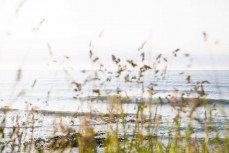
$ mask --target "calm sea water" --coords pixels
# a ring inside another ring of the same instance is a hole
[[[77,100],[72,97],[79,95],[74,91],[74,87],[71,83],[72,81],[81,82],[89,76],[93,76],[95,72],[90,72],[83,74],[78,71],[74,71],[68,74],[61,70],[57,71],[22,71],[21,81],[17,82],[15,80],[17,73],[16,71],[5,71],[0,71],[0,106],[4,106],[8,105],[12,108],[24,110],[25,108],[25,102],[31,103],[43,110],[80,111],[88,111],[88,106],[83,104],[82,105],[82,100]],[[150,85],[150,83],[158,84],[158,86],[154,87],[155,97],[159,96],[164,97],[170,93],[174,94],[173,92],[175,88],[182,92],[187,92],[193,88],[194,84],[198,81],[208,80],[210,84],[204,84],[204,89],[207,94],[206,98],[213,99],[217,102],[220,100],[229,101],[229,71],[204,71],[168,71],[164,80],[159,76],[159,80],[149,73],[145,75],[143,82],[145,88]],[[141,96],[142,86],[137,82],[127,83],[122,78],[118,78],[113,77],[113,80],[103,85],[99,85],[105,77],[102,73],[98,75],[102,80],[88,83],[83,89],[84,93],[78,96],[84,97],[84,96],[93,95],[92,89],[97,89],[98,87],[101,91],[101,95],[107,95],[107,93],[111,94],[115,93],[118,87],[122,92],[124,97],[127,93],[129,97]],[[191,83],[187,83],[186,78],[189,74],[191,77]],[[132,73],[130,77],[136,76],[136,73]],[[34,81],[36,82],[33,88]],[[182,72],[185,74],[179,74]]]

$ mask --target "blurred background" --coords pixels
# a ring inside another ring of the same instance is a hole
[[[175,49],[180,48],[182,53],[191,53],[193,60],[191,69],[218,69],[220,70],[229,68],[229,1],[227,0],[172,0],[174,1],[166,0],[128,0],[124,1],[118,0],[100,0],[96,1],[86,0],[82,1],[76,0],[0,0],[0,69],[3,70],[17,69],[22,66],[24,70],[27,69],[37,70],[52,69],[58,69],[58,66],[50,64],[50,59],[55,60],[60,60],[65,56],[71,57],[69,61],[72,66],[76,69],[92,69],[88,59],[89,42],[91,42],[94,51],[101,59],[105,63],[109,64],[111,54],[115,54],[124,58],[135,58],[139,47],[144,41],[148,41],[144,49],[148,54],[148,60],[151,60],[151,56],[161,53],[169,57]],[[169,69],[186,69],[185,60],[179,59],[170,63]]]
[[[59,110],[64,107],[68,110],[73,108],[70,102],[75,106],[75,101],[72,96],[76,96],[70,81],[86,79],[84,75],[79,75],[78,70],[88,69],[89,70],[96,69],[97,63],[92,63],[89,57],[89,50],[93,51],[94,58],[99,57],[99,62],[103,63],[108,69],[116,70],[116,66],[112,61],[111,55],[113,54],[121,58],[122,63],[128,59],[139,60],[139,54],[141,51],[145,52],[146,63],[154,63],[156,57],[160,54],[168,60],[168,70],[179,70],[228,70],[229,66],[229,0],[172,0],[127,0],[123,1],[119,0],[100,0],[94,1],[86,0],[82,1],[76,0],[0,0],[0,90],[1,106],[14,104],[14,108],[23,108],[25,100],[42,106],[42,109],[47,109],[48,101],[52,110],[54,105]],[[212,71],[212,73],[204,71],[200,73],[194,73],[194,81],[210,79],[212,83],[207,89],[213,98],[218,99],[228,99],[228,73]],[[178,77],[172,73],[158,90],[164,94],[171,91],[173,86],[180,86],[182,91],[186,91],[189,87],[186,83],[185,76]],[[122,85],[122,80],[116,80],[114,84],[103,88],[103,90],[110,90],[115,93],[117,86],[122,86],[124,90],[128,90],[130,86]],[[86,89],[89,91],[96,87],[93,83]],[[179,53],[174,58],[174,51],[179,49]],[[138,90],[138,85],[130,88]],[[69,107],[65,106],[67,100],[69,103]]]

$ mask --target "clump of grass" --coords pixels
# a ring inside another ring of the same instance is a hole
[[[201,80],[195,83],[187,93],[181,93],[175,86],[173,93],[166,96],[168,103],[177,113],[172,120],[164,121],[167,122],[166,127],[162,134],[159,130],[162,125],[163,116],[160,114],[160,110],[164,104],[160,95],[155,103],[156,88],[158,87],[157,83],[160,79],[165,81],[169,59],[161,54],[157,54],[153,64],[145,62],[145,53],[144,48],[146,41],[139,47],[139,53],[140,61],[135,61],[132,59],[123,60],[115,55],[111,55],[111,60],[116,67],[116,71],[109,71],[104,64],[101,63],[101,58],[96,56],[91,43],[89,47],[89,57],[93,65],[99,69],[90,72],[91,74],[81,82],[75,80],[71,80],[75,93],[74,99],[80,98],[80,95],[84,95],[84,88],[90,83],[94,85],[86,99],[80,99],[91,103],[98,102],[102,100],[107,103],[107,114],[101,113],[97,116],[96,120],[101,120],[106,126],[103,133],[99,133],[95,128],[91,122],[96,115],[92,112],[85,113],[81,118],[77,115],[79,112],[72,113],[72,119],[80,118],[80,131],[66,125],[62,118],[59,122],[53,121],[53,136],[50,138],[34,138],[35,125],[37,121],[36,117],[38,112],[35,106],[28,104],[27,112],[25,116],[25,120],[22,124],[20,116],[15,116],[11,119],[15,125],[11,130],[7,129],[6,123],[8,122],[8,114],[10,110],[8,107],[1,108],[2,115],[0,119],[0,148],[1,152],[35,152],[53,152],[58,151],[62,152],[66,151],[73,152],[74,148],[78,148],[79,152],[98,152],[98,148],[102,148],[102,152],[153,152],[157,153],[166,152],[186,152],[190,153],[203,152],[229,152],[229,127],[227,130],[225,139],[220,139],[218,129],[214,129],[212,125],[214,124],[212,114],[213,110],[205,98],[206,94],[203,84],[210,83],[206,80]],[[122,88],[118,86],[115,93],[110,93],[103,90],[108,85],[118,79],[126,83],[130,88],[135,84],[140,90],[140,96],[132,97]],[[200,140],[194,136],[196,130],[193,125],[194,120],[198,122],[204,132],[204,139]],[[136,111],[131,115],[125,112],[123,105],[127,103],[131,103],[131,101],[136,101]],[[199,106],[205,107],[205,120],[203,121],[194,115]],[[185,79],[188,85],[192,82],[192,76],[181,71],[180,75],[186,75]],[[184,130],[182,130],[182,119],[184,115],[188,116],[188,123]],[[145,78],[149,73],[153,74],[150,85],[145,85]],[[171,53],[175,57],[179,55],[180,49],[176,49]],[[216,134],[213,140],[209,138],[210,133]],[[53,56],[50,44],[47,44],[49,49],[50,55]],[[21,70],[17,77],[20,82]],[[195,93],[195,97],[187,96]],[[190,54],[185,54],[186,59]],[[58,135],[59,131],[63,135]],[[32,87],[36,84],[35,80]],[[61,118],[61,114],[57,117]],[[158,68],[163,66],[163,69]]]

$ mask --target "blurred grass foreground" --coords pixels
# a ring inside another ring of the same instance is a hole
[[[167,152],[171,153],[184,152],[191,153],[206,152],[229,152],[229,134],[227,110],[227,103],[219,98],[218,100],[209,98],[208,88],[211,83],[208,79],[200,80],[195,80],[191,74],[185,71],[181,72],[174,72],[178,77],[173,78],[178,84],[170,84],[168,74],[169,60],[160,53],[151,61],[147,63],[144,49],[145,41],[138,49],[139,60],[137,61],[130,59],[124,61],[119,57],[112,55],[110,56],[111,62],[115,65],[115,69],[110,70],[100,61],[100,57],[96,56],[91,47],[89,50],[89,57],[93,66],[93,70],[82,70],[81,72],[84,76],[80,81],[68,79],[70,86],[74,93],[72,100],[80,106],[86,105],[87,111],[67,111],[50,111],[37,109],[36,105],[26,101],[26,108],[22,110],[13,109],[8,106],[2,106],[0,110],[0,152],[82,152],[80,153],[101,152],[110,153],[123,152],[156,153]],[[16,77],[15,86],[21,81],[21,76],[24,70],[18,69]],[[159,94],[159,90],[163,83],[167,85],[167,89],[172,89],[171,91]],[[172,54],[176,60],[176,55],[181,54],[179,49],[175,49]],[[180,90],[179,81],[184,82],[185,90]],[[23,97],[25,91],[21,91],[15,99],[16,101],[18,97]],[[71,72],[63,68],[63,72],[68,76]],[[184,58],[189,59],[191,55],[182,53]],[[47,94],[47,105],[49,102],[50,90]],[[35,87],[37,83],[35,79],[31,88]],[[65,56],[65,61],[72,57]],[[65,105],[68,105],[68,98]],[[51,48],[48,44],[50,51],[51,53]]]

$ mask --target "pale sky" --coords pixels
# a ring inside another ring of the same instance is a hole
[[[135,59],[138,54],[138,47],[146,40],[145,52],[150,52],[154,56],[159,53],[170,57],[174,49],[181,48],[180,54],[190,53],[193,58],[193,64],[192,69],[229,69],[229,0],[80,0],[0,0],[0,69],[15,69],[22,65],[24,68],[33,69],[45,69],[52,59],[49,54],[47,43],[48,42],[52,49],[54,59],[61,60],[66,55],[71,57],[69,64],[76,68],[89,68],[88,55],[89,42],[92,42],[96,55],[100,56],[105,63],[109,63],[111,54],[116,54],[125,59],[130,58]],[[170,64],[172,69],[185,69],[186,59],[179,58],[179,60],[173,60]],[[207,32],[208,39],[204,43],[202,33]],[[102,30],[103,32],[102,37],[98,38]]]

